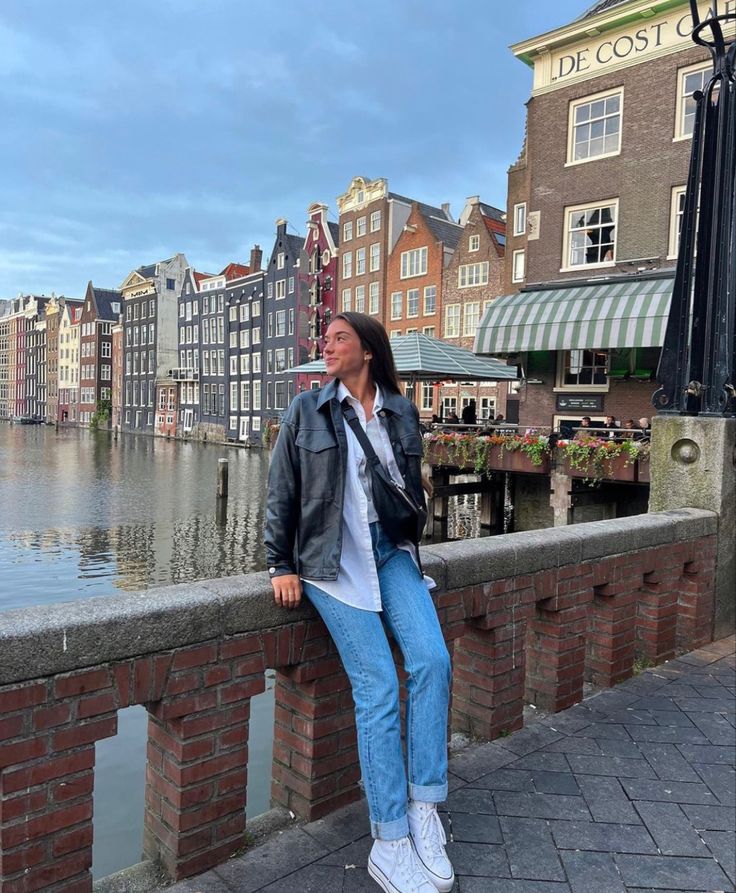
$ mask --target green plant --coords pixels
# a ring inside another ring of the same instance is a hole
[[[275,443],[276,438],[280,429],[280,420],[278,419],[270,417],[266,419],[262,429],[261,440],[262,438],[262,445],[267,448],[272,447]]]
[[[558,441],[558,449],[562,450],[571,468],[586,472],[584,481],[598,484],[610,469],[613,462],[619,457],[624,457],[624,466],[628,467],[645,454],[648,458],[649,445],[627,438],[615,441],[598,437],[588,437],[583,435],[568,441]]]
[[[98,429],[100,425],[108,422],[111,417],[112,409],[111,400],[106,399],[97,401],[95,411],[90,418],[89,427],[92,431]]]

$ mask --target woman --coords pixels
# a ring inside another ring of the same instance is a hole
[[[418,502],[423,503],[421,476],[422,445],[417,408],[401,394],[388,338],[382,326],[368,315],[346,312],[335,317],[326,332],[324,354],[327,372],[335,377],[319,391],[305,391],[296,397],[285,414],[269,471],[266,530],[267,559],[276,603],[288,608],[298,605],[304,592],[330,630],[352,687],[358,736],[358,750],[374,841],[367,870],[386,893],[431,893],[451,890],[455,875],[444,849],[445,835],[435,807],[447,797],[447,719],[451,665],[435,610],[419,565],[416,543],[392,543],[375,512],[363,448],[343,416],[352,407],[384,467]],[[387,629],[399,645],[407,672],[406,737],[407,767],[402,754],[398,681],[387,637]]]

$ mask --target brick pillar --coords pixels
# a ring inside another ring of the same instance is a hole
[[[540,572],[534,575],[534,589],[538,600],[535,612],[531,620],[527,654],[528,664],[526,684],[526,699],[538,707],[555,712],[560,711],[582,700],[585,669],[588,610],[592,597],[592,573],[589,566],[581,565]]]
[[[636,655],[654,664],[659,664],[675,656],[678,602],[678,591],[679,569],[669,566],[662,559],[662,566],[644,574],[642,587],[638,595],[637,604],[636,633]]]
[[[264,660],[259,636],[255,634],[180,650],[174,654],[162,697],[149,705],[149,734],[146,791],[144,849],[147,857],[159,861],[174,880],[198,874],[226,860],[244,842],[250,697],[265,691]]]
[[[277,673],[275,690],[276,708],[274,731],[274,746],[272,800],[308,821],[316,820],[341,806],[359,799],[361,795],[358,784],[360,772],[354,716],[354,708],[349,681],[336,656],[330,655],[299,667],[283,669]],[[328,640],[321,643],[327,655],[332,646]]]
[[[107,669],[83,671],[0,691],[0,812],[0,893],[25,893],[52,888],[55,893],[89,893],[92,889],[92,827],[95,742],[115,734],[117,730],[116,700],[110,673]]]
[[[685,561],[682,575],[676,585],[678,593],[677,643],[679,649],[688,651],[696,649],[712,641],[715,606],[715,541],[713,537],[700,543],[701,550],[697,558]]]
[[[498,618],[486,617],[469,621],[465,635],[455,640],[452,699],[452,729],[480,738],[491,739],[520,728],[523,724],[526,621],[522,615],[510,622],[495,626]]]
[[[628,572],[624,574],[620,565],[598,565],[602,576],[609,576],[612,581],[594,585],[588,635],[588,666],[589,681],[597,685],[612,686],[630,677],[633,673],[636,638],[636,606],[643,580],[641,574]]]

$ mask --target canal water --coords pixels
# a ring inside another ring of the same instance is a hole
[[[264,569],[263,545],[264,503],[268,452],[131,435],[114,439],[109,433],[0,423],[0,610],[140,590],[155,586],[237,574]],[[98,743],[95,786],[94,876],[100,878],[137,862],[141,858],[145,756],[146,714],[142,706],[120,711],[118,736]],[[273,719],[273,680],[268,679],[266,693],[252,700],[247,811],[251,818],[269,808]],[[472,496],[451,500],[448,537],[477,536],[479,531],[477,499]],[[226,518],[217,516],[215,491],[218,458],[229,458],[229,497]]]

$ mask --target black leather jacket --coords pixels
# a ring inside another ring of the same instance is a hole
[[[268,569],[271,576],[294,574],[317,580],[337,580],[341,554],[343,501],[347,462],[347,443],[342,411],[337,395],[338,381],[334,379],[321,389],[302,392],[291,403],[282,420],[278,438],[272,453],[268,481],[265,539]],[[409,492],[422,505],[424,499],[421,480],[422,442],[417,409],[408,399],[383,389],[383,407],[379,412],[386,424],[397,465]]]

